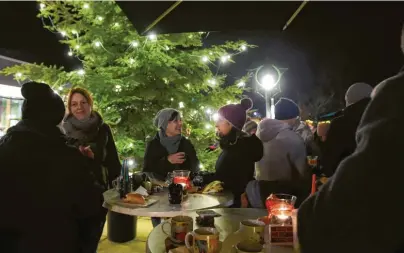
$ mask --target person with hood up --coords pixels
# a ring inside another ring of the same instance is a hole
[[[313,133],[308,125],[304,122],[300,120],[300,110],[297,104],[293,100],[286,98],[280,98],[278,102],[275,105],[275,119],[279,120],[286,123],[291,126],[292,130],[302,137],[306,147],[306,151],[307,155],[319,155],[320,151],[315,142]]]
[[[344,109],[342,115],[332,120],[328,131],[326,140],[322,146],[322,157],[321,161],[322,165],[322,171],[327,177],[331,177],[334,173],[340,162],[346,157],[353,153],[356,147],[355,134],[363,113],[368,105],[373,88],[369,85],[365,83],[355,83],[348,88],[345,97],[347,107]]]
[[[250,135],[242,131],[243,126],[246,120],[246,112],[252,108],[252,101],[247,98],[243,98],[240,104],[229,104],[222,107],[218,110],[219,117],[216,123],[217,134],[219,137],[219,143],[222,151],[217,160],[215,176],[216,180],[224,181],[224,188],[231,191],[234,196],[234,207],[241,207],[240,195],[243,193],[248,182],[252,180],[254,175],[254,164],[261,159],[263,152],[263,147],[261,142],[254,134]]]
[[[190,141],[181,134],[182,130],[182,120],[180,112],[171,108],[166,108],[159,111],[155,117],[154,124],[158,131],[154,138],[147,144],[144,159],[143,171],[151,180],[153,184],[157,184],[164,185],[168,173],[177,170],[188,170],[192,172],[199,172],[199,161],[194,147]],[[161,218],[152,217],[152,223],[154,227],[161,223]]]
[[[8,130],[6,135],[0,139],[0,171],[4,180],[0,186],[3,203],[8,203],[8,208],[4,205],[0,212],[0,252],[14,253],[19,252],[50,252],[69,253],[86,252],[86,247],[89,242],[87,221],[99,215],[102,198],[102,190],[91,173],[95,166],[94,162],[81,154],[79,150],[66,144],[66,139],[58,126],[66,112],[62,99],[48,85],[43,83],[29,82],[22,85],[21,91],[24,101],[22,107],[22,120]]]
[[[112,187],[112,181],[116,179],[120,174],[121,166],[111,129],[103,120],[101,116],[93,107],[93,99],[91,95],[86,89],[76,87],[70,90],[67,101],[67,114],[64,119],[61,126],[69,140],[69,143],[75,146],[85,154],[93,159],[98,167],[93,171],[99,183],[103,186],[104,190]],[[92,248],[89,252],[97,252],[98,243],[101,237],[105,223],[108,210],[102,206],[102,201],[99,206],[101,214],[98,220],[94,220],[94,229],[91,233],[93,238]]]
[[[263,119],[258,126],[257,137],[263,142],[264,154],[261,160],[256,163],[256,180],[249,182],[246,189],[246,195],[242,196],[247,198],[249,205],[255,208],[265,208],[265,199],[272,193],[284,193],[297,195],[301,203],[309,193],[311,172],[306,163],[306,151],[303,139],[296,133],[295,133],[287,123],[273,119]],[[247,207],[244,200],[243,207]]]
[[[404,70],[398,74],[377,85],[370,102],[361,119],[356,135],[357,145],[354,152],[340,163],[335,173],[322,188],[301,205],[298,212],[297,224],[300,249],[302,253],[356,253],[360,252],[373,253],[395,253],[404,252],[403,228],[404,222],[404,206],[401,200],[404,193],[403,183],[404,173],[404,161],[401,147],[404,142],[404,133],[402,129],[404,122],[404,111],[402,106],[404,99]],[[402,48],[404,54],[404,26],[402,32]]]

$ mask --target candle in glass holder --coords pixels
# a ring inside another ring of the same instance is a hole
[[[176,184],[180,184],[185,188],[183,189],[188,189],[190,185],[190,181],[189,177],[175,176],[173,182]]]
[[[285,194],[271,194],[267,199],[266,204],[269,214],[269,222],[270,240],[271,244],[278,245],[286,245],[293,246],[293,234],[292,217],[292,212],[294,209],[294,204],[296,200],[296,197],[291,195]]]

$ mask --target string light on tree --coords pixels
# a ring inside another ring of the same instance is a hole
[[[61,35],[64,37],[67,35],[65,31],[60,31]]]
[[[80,47],[81,46],[77,45],[76,44],[75,49],[79,49]]]
[[[219,114],[218,113],[214,113],[212,116],[212,118],[215,122],[216,121],[219,119]]]
[[[89,8],[89,4],[87,3],[86,2],[83,6],[84,9],[88,9]]]
[[[22,73],[18,72],[17,74],[16,72],[16,77],[18,78],[22,77]]]
[[[212,127],[212,125],[208,124],[206,124],[205,127],[207,129],[211,129]]]
[[[101,42],[97,41],[94,43],[95,47],[100,47],[101,46]]]
[[[179,108],[184,108],[185,107],[184,102],[179,102]]]
[[[73,56],[73,52],[71,51],[69,51],[68,54],[68,56]]]
[[[157,39],[157,35],[153,33],[152,33],[148,35],[148,38],[152,41],[158,40]]]
[[[119,27],[121,25],[117,22],[115,22],[114,25],[115,27]]]
[[[216,80],[215,79],[211,79],[207,81],[209,82],[207,83],[214,85],[216,84]]]
[[[246,51],[247,50],[247,46],[245,45],[243,45],[240,47],[241,51]]]
[[[212,111],[209,107],[207,110],[206,108],[206,113],[209,114],[213,113],[212,112]]]
[[[237,86],[240,87],[240,88],[245,86],[245,82],[242,81],[238,83]]]
[[[136,41],[132,41],[131,44],[132,47],[138,47],[139,43]]]
[[[129,61],[130,64],[132,64],[136,61],[132,58],[130,58]]]
[[[60,91],[64,90],[63,89],[63,87],[61,86],[57,89]]]
[[[118,92],[122,91],[121,90],[121,86],[120,85],[116,85],[115,87],[115,91]]]
[[[206,56],[203,56],[202,58],[202,62],[208,62],[209,60],[210,59]]]
[[[229,59],[227,55],[221,57],[221,61],[222,63],[226,63],[228,60]]]
[[[172,101],[174,101],[174,98],[169,99]]]
[[[81,76],[83,76],[85,73],[86,72],[82,69],[81,69],[77,71],[77,74]]]
[[[44,3],[40,3],[40,9],[43,10],[46,6]]]
[[[103,17],[101,16],[97,16],[98,21],[102,21],[103,19]]]

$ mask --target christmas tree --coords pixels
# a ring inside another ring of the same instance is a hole
[[[76,57],[82,61],[82,68],[72,71],[67,71],[63,68],[41,64],[27,64],[3,69],[5,75],[14,75],[16,79],[22,81],[31,80],[50,84],[55,91],[64,96],[71,87],[79,86],[88,89],[94,96],[96,110],[100,112],[104,119],[114,129],[114,135],[121,157],[134,156],[142,160],[146,142],[155,135],[157,130],[153,125],[153,117],[161,109],[167,107],[176,108],[182,113],[184,121],[184,134],[190,138],[196,149],[201,162],[202,169],[213,170],[218,152],[205,152],[206,148],[215,141],[214,126],[215,110],[227,103],[236,103],[242,92],[242,87],[247,77],[240,78],[234,85],[224,84],[226,75],[216,73],[221,64],[233,62],[234,56],[243,52],[252,46],[243,41],[231,42],[207,47],[203,46],[203,33],[164,34],[160,35],[150,33],[143,36],[137,32],[115,1],[96,1],[88,2],[74,1],[62,2],[44,1],[39,3],[40,11],[38,15],[43,21],[44,27],[60,38],[60,42],[68,46],[67,57]]]

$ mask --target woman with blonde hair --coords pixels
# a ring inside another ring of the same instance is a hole
[[[67,106],[67,114],[64,118],[61,126],[69,140],[69,142],[79,148],[82,153],[94,159],[98,169],[93,172],[99,182],[103,187],[106,190],[112,186],[112,181],[119,176],[121,166],[115,144],[110,127],[104,122],[100,114],[93,109],[93,99],[90,93],[86,90],[82,88],[73,88],[68,95]],[[102,203],[100,205],[102,216],[95,219],[95,229],[91,232],[92,241],[90,247],[89,252],[96,252],[97,246],[102,233],[106,218],[107,210],[102,207]]]

